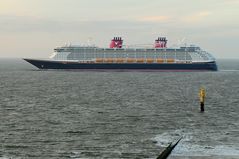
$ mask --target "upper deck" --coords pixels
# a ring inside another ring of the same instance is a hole
[[[89,60],[93,60],[99,58],[123,58],[128,59],[126,58],[137,59],[141,58],[148,59],[153,59],[154,61],[157,59],[174,59],[175,61],[188,62],[199,61],[197,62],[204,61],[215,61],[215,59],[212,55],[205,51],[204,51],[198,47],[189,46],[191,47],[169,48],[105,48],[93,47],[71,46],[67,46],[65,47],[59,47],[55,49],[54,48],[55,54],[53,58],[53,59],[58,60],[82,60],[80,61]]]
[[[114,63],[118,61],[129,62],[129,61],[134,62],[140,61],[146,63],[150,61],[153,63],[159,61],[168,62],[166,61],[181,62],[196,62],[215,61],[215,58],[208,52],[204,51],[199,47],[191,45],[192,46],[187,46],[176,48],[167,48],[167,42],[168,40],[164,37],[159,37],[151,47],[140,48],[136,47],[123,47],[123,39],[120,37],[114,37],[111,41],[109,48],[102,48],[94,46],[77,46],[71,45],[60,47],[54,48],[54,55],[52,56],[54,60],[65,60],[88,61],[110,61]]]

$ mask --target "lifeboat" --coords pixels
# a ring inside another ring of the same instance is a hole
[[[103,61],[106,63],[113,63],[114,61],[114,59],[112,58],[107,58]]]
[[[167,63],[175,63],[175,59],[167,59],[167,61],[166,59]]]
[[[150,58],[146,59],[146,62],[149,63],[153,63],[154,61],[154,59],[153,58]]]
[[[135,58],[127,58],[127,63],[134,63],[135,62]]]
[[[143,58],[138,58],[137,61],[137,63],[144,63],[145,59]]]
[[[157,63],[164,63],[164,59],[160,58],[156,59]]]
[[[104,61],[104,59],[102,58],[96,58],[96,63],[103,63]]]
[[[123,58],[118,58],[114,61],[116,61],[116,63],[122,63],[126,60]]]

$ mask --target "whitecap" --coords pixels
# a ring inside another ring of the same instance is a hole
[[[166,132],[162,134],[158,135],[152,139],[152,140],[156,141],[156,145],[160,147],[165,147],[169,145],[169,143],[174,142],[180,137],[182,136],[183,138],[175,148],[172,153],[173,156],[239,156],[239,150],[236,145],[200,145],[195,143],[195,140],[200,142],[200,139],[194,139],[197,137],[193,135],[193,132],[189,132],[189,133],[184,130],[180,129],[175,131],[170,132]]]

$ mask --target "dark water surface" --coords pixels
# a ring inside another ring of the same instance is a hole
[[[219,67],[220,71],[216,72],[90,72],[68,71],[40,71],[23,61],[14,59],[0,59],[0,159],[51,158],[56,159],[75,158],[155,158],[169,142],[176,140],[180,136],[184,137],[173,153],[170,159],[196,158],[200,159],[213,158],[239,158],[239,60],[219,60]],[[205,113],[199,113],[198,93],[200,86],[205,86],[207,95],[206,100]]]

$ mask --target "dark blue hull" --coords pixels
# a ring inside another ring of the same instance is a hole
[[[151,63],[153,64],[145,63],[83,63],[75,62],[57,61],[43,60],[27,59],[23,59],[26,61],[40,69],[117,69],[122,70],[126,69],[143,70],[169,70],[188,71],[192,70],[205,71],[217,71],[217,67],[216,62],[211,62],[191,63]]]

